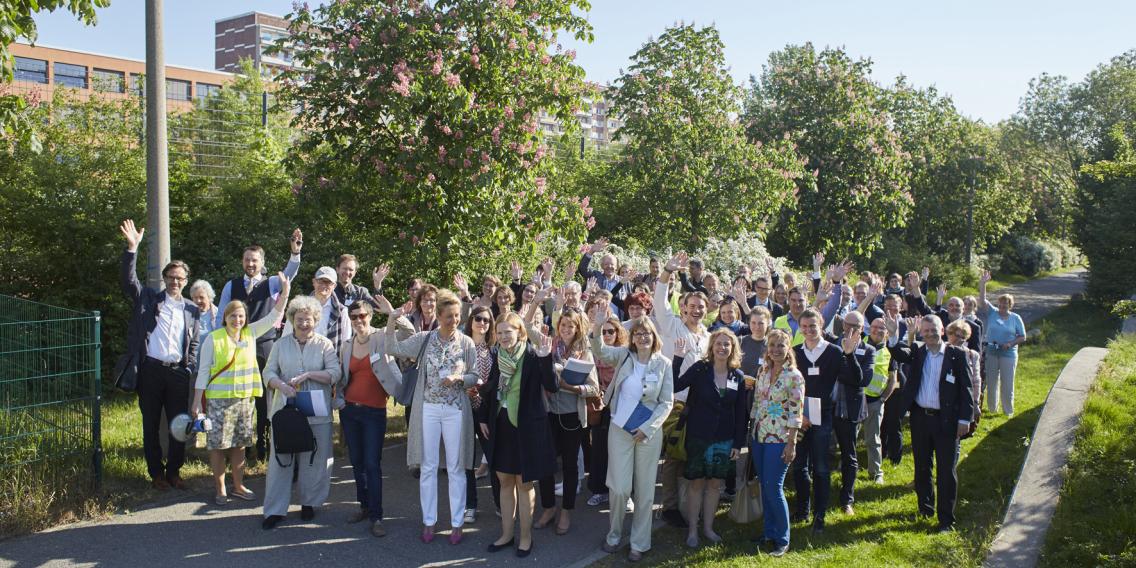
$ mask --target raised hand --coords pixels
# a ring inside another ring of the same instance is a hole
[[[288,277],[282,272],[278,272],[277,275],[280,285],[280,295],[286,298],[289,296],[291,283]]]
[[[822,252],[818,252],[813,255],[813,264],[814,272],[820,272],[822,266],[824,262],[825,257]]]
[[[945,304],[947,295],[947,289],[945,284],[940,284],[937,288],[937,302],[940,304]]]
[[[921,318],[917,317],[907,317],[905,321],[909,338],[914,338],[918,330],[919,323]]]
[[[541,267],[545,278],[551,281],[552,275],[552,271],[554,267],[554,260],[550,257],[545,257],[541,263]]]
[[[133,220],[127,219],[120,224],[120,230],[124,237],[127,243],[127,247],[130,252],[136,252],[139,244],[142,241],[144,233],[144,229],[136,229]]]
[[[666,263],[665,268],[666,271],[673,273],[686,268],[689,263],[689,255],[684,251],[679,251],[673,255],[671,259]]]
[[[384,295],[379,295],[374,297],[375,303],[378,305],[377,308],[379,312],[385,314],[389,316],[394,312],[394,308],[391,303]]]
[[[771,277],[775,270],[774,266],[774,262],[772,257],[767,256],[764,260],[768,273]]]
[[[589,277],[587,281],[587,286],[585,290],[588,294],[592,294],[599,290],[598,281],[596,277]]]
[[[681,357],[685,357],[688,351],[687,342],[685,338],[677,338],[674,343],[674,355]]]
[[[626,272],[623,281],[627,283],[631,283],[635,281],[639,274],[637,270],[629,267]]]
[[[550,355],[552,350],[553,341],[551,337],[545,334],[542,340],[538,345],[534,345],[535,353],[540,357],[546,357]]]
[[[456,289],[460,292],[463,299],[469,297],[469,291],[468,284],[463,275],[459,273],[455,273],[453,277],[453,284]]]
[[[589,250],[591,255],[601,251],[607,246],[608,242],[607,238],[600,238],[590,245]]]
[[[373,281],[375,289],[377,290],[381,289],[383,282],[389,273],[390,269],[390,265],[386,263],[382,264],[382,265],[375,267],[372,273]]]
[[[928,266],[924,266],[921,271],[920,275],[922,280],[925,281],[927,280],[930,274],[930,270]]]
[[[301,251],[303,243],[303,238],[301,228],[295,228],[289,240],[290,246],[292,254],[299,254]]]
[[[523,270],[518,262],[514,260],[510,264],[510,274],[514,282],[522,279],[523,275]]]
[[[992,273],[988,270],[983,270],[979,277],[979,284],[984,285],[988,284],[992,279]]]
[[[894,337],[897,335],[898,331],[899,316],[884,312],[884,320],[885,326],[890,336]]]
[[[860,344],[859,337],[855,337],[850,335],[845,335],[841,340],[841,346],[845,355],[852,354],[859,345]]]
[[[595,305],[590,314],[594,328],[598,331],[608,319],[607,308],[603,306]]]
[[[415,305],[413,300],[409,300],[401,306],[391,314],[395,318],[412,313],[415,309]]]

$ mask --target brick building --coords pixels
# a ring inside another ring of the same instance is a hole
[[[257,12],[251,12],[215,21],[215,69],[223,71],[236,72],[242,59],[251,59],[256,69],[266,76],[271,78],[292,66],[292,55],[290,51],[284,51],[278,54],[265,53],[269,48],[289,36],[288,23],[283,17]]]

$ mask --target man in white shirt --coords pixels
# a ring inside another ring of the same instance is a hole
[[[667,285],[673,273],[687,266],[689,256],[684,252],[679,252],[665,265],[656,285],[653,299],[655,320],[662,342],[662,354],[669,359],[673,356],[675,340],[683,339],[688,351],[678,371],[679,376],[684,372],[705,353],[710,335],[702,322],[709,306],[705,294],[698,292],[683,294],[681,302],[682,317],[678,317],[671,311]],[[681,475],[685,463],[666,455],[660,470],[662,486],[663,519],[673,526],[684,528],[687,524],[681,513],[680,502],[680,483],[684,482]],[[675,406],[671,413],[680,413],[689,392],[685,389],[674,394]]]

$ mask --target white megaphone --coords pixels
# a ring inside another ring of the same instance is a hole
[[[181,413],[174,417],[170,423],[170,431],[174,438],[180,442],[186,442],[194,433],[209,432],[212,428],[211,420],[200,414],[196,419],[191,418],[187,413]]]

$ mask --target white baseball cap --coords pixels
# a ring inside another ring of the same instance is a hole
[[[314,278],[317,279],[323,279],[331,281],[333,283],[337,283],[337,275],[336,271],[332,268],[327,266],[321,266],[316,272]]]

